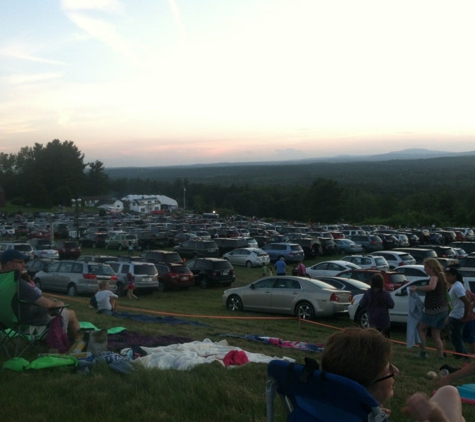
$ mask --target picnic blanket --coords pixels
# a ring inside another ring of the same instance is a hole
[[[285,340],[278,338],[265,336],[253,335],[237,335],[227,333],[229,334],[218,334],[221,336],[226,336],[245,339],[279,347],[306,351],[311,352],[322,352],[324,348],[324,343],[312,343],[306,342]]]
[[[196,341],[180,344],[174,344],[167,346],[153,348],[141,347],[148,355],[135,359],[134,363],[139,364],[146,368],[188,370],[200,364],[218,362],[225,366],[224,360],[227,354],[231,351],[244,351],[248,361],[256,363],[269,363],[271,360],[278,359],[294,362],[294,359],[286,357],[281,358],[268,356],[263,354],[247,352],[237,347],[229,346],[226,340],[222,340],[219,342],[212,342],[209,338],[202,341]],[[128,348],[121,351],[122,355],[127,354]]]
[[[121,331],[123,332],[112,334],[108,334],[107,341],[108,339],[108,350],[118,352],[125,348],[131,348],[136,346],[145,347],[150,347],[167,346],[173,344],[180,344],[194,341],[195,339],[173,335],[156,336],[144,335],[137,332],[129,331]]]
[[[177,324],[175,325],[182,324],[186,324],[198,326],[209,327],[208,324],[201,323],[194,321],[190,321],[176,318],[172,316],[168,316],[164,317],[147,315],[143,314],[137,314],[126,312],[113,312],[113,316],[120,318],[124,318],[142,322],[145,323],[156,323]]]

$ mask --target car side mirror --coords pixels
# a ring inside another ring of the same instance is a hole
[[[254,290],[255,289],[255,285],[253,283],[252,285],[251,283],[250,288]]]

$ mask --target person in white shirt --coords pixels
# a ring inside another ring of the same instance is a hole
[[[450,329],[451,340],[456,353],[460,353],[461,355],[454,354],[455,359],[469,358],[466,356],[461,356],[467,354],[466,346],[463,340],[463,328],[465,321],[467,321],[470,310],[470,302],[467,297],[466,290],[463,284],[463,280],[457,269],[453,267],[447,267],[445,270],[446,279],[450,286],[449,294],[452,305],[452,309],[450,312],[448,317]]]
[[[110,315],[115,311],[117,306],[118,296],[113,293],[109,290],[109,282],[105,280],[101,280],[99,283],[99,289],[95,296],[97,303],[98,312],[103,314]]]

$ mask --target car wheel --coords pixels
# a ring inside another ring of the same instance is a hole
[[[42,286],[41,285],[41,281],[39,279],[35,279],[37,280],[34,280],[36,287],[41,290]]]
[[[315,316],[315,312],[313,306],[308,302],[304,301],[297,304],[295,314],[299,319],[312,320],[313,320]]]
[[[70,296],[77,296],[78,293],[77,290],[76,286],[74,284],[70,284],[67,289],[67,295]]]
[[[207,289],[209,285],[209,283],[206,277],[205,276],[201,276],[203,277],[200,277],[199,284],[200,282],[200,287],[203,289]]]
[[[363,328],[369,328],[369,322],[367,312],[363,310],[359,310],[356,316],[356,321],[359,326]]]
[[[247,261],[246,263],[246,267],[248,268],[252,268],[252,264],[251,261]]]
[[[242,301],[238,296],[234,295],[233,295],[229,297],[227,301],[227,309],[231,311],[242,311],[243,309]]]
[[[119,251],[122,251],[123,247],[123,245],[119,243],[118,248]]]
[[[159,292],[165,292],[166,290],[165,285],[163,281],[159,280],[158,286],[157,289]]]

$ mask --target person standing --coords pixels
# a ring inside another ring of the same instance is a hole
[[[132,299],[136,299],[137,301],[138,297],[134,294],[135,286],[135,278],[130,272],[128,273],[127,274],[127,296],[130,300]]]
[[[297,275],[300,276],[304,277],[307,276],[306,268],[302,260],[299,260],[298,262],[297,271]]]
[[[269,268],[267,264],[266,263],[262,263],[262,277],[267,277],[269,274]]]
[[[447,267],[445,270],[445,274],[447,281],[450,286],[449,295],[452,305],[452,309],[449,314],[449,323],[451,340],[456,354],[453,356],[457,359],[461,359],[464,357],[459,354],[467,355],[466,347],[463,338],[463,327],[468,318],[470,310],[470,302],[467,297],[465,288],[463,284],[461,275],[457,269],[453,267]]]
[[[285,262],[285,258],[283,257],[280,258],[280,259],[276,261],[275,265],[276,271],[276,275],[280,276],[282,275],[286,275],[286,270],[287,266]]]
[[[445,327],[447,318],[449,313],[449,305],[447,297],[446,280],[442,266],[435,258],[426,258],[424,261],[424,269],[426,273],[430,278],[428,284],[424,286],[414,286],[410,287],[411,293],[415,291],[421,291],[425,292],[424,308],[417,328],[420,339],[419,352],[418,357],[425,358],[429,358],[426,351],[427,335],[427,330],[431,327],[431,334],[436,346],[438,359],[443,359],[443,342],[441,338],[441,330]]]
[[[384,281],[382,275],[379,273],[375,273],[371,279],[371,288],[365,292],[359,304],[367,313],[370,327],[376,329],[389,338],[390,336],[390,324],[389,309],[394,309],[394,301],[391,295],[384,288]]]

